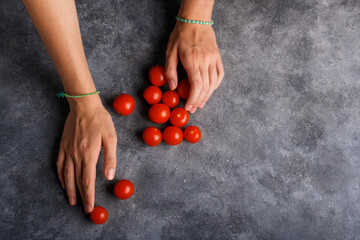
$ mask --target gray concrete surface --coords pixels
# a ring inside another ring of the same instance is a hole
[[[0,132],[0,195],[1,204],[0,239],[318,239],[360,239],[360,204],[359,193],[360,171],[360,0],[227,0],[217,1],[213,13],[214,25],[226,72],[226,77],[205,108],[191,115],[190,122],[202,128],[203,139],[193,146],[185,142],[175,148],[163,144],[155,148],[146,147],[139,136],[144,128],[152,125],[146,116],[147,106],[141,96],[143,89],[149,85],[146,71],[155,64],[164,64],[164,52],[180,1],[77,1],[81,29],[89,66],[104,103],[114,119],[119,140],[116,179],[128,178],[135,183],[135,193],[131,199],[124,201],[117,200],[110,191],[115,181],[107,182],[102,175],[102,155],[99,161],[96,184],[96,204],[106,207],[109,212],[108,222],[101,226],[94,225],[84,213],[81,205],[70,207],[57,179],[55,163],[63,126],[68,110],[66,101],[57,99],[55,93],[62,90],[60,80],[21,2],[7,0],[0,2]],[[137,104],[135,112],[127,117],[118,116],[111,110],[111,100],[122,92],[134,95]]]

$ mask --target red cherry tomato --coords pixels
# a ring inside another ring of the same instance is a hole
[[[187,141],[191,143],[195,143],[199,141],[200,141],[201,137],[201,132],[199,128],[195,126],[189,126],[185,129],[184,133],[184,137]]]
[[[170,126],[166,128],[163,133],[163,138],[165,142],[169,145],[177,145],[181,143],[183,139],[183,133],[181,129],[177,127],[174,126]]]
[[[113,108],[118,114],[126,116],[132,113],[135,107],[135,102],[134,98],[130,95],[126,94],[122,94],[115,98],[115,99],[113,103]]]
[[[107,211],[104,207],[98,206],[93,209],[93,210],[90,214],[90,219],[96,224],[104,224],[107,220],[108,216],[108,212]]]
[[[134,186],[132,182],[128,180],[124,179],[122,179],[115,184],[114,189],[114,193],[116,197],[120,199],[125,200],[131,197],[134,191]]]
[[[183,108],[176,108],[174,109],[173,109],[170,115],[170,121],[172,125],[179,127],[184,127],[187,123],[189,119],[189,113]]]
[[[178,94],[174,91],[168,91],[164,93],[162,97],[162,102],[170,108],[174,108],[175,107],[179,104],[180,99]]]
[[[153,105],[149,110],[149,119],[155,123],[161,124],[167,122],[169,119],[170,115],[170,111],[169,107],[164,104],[160,103]]]
[[[188,79],[183,79],[185,80],[182,80],[178,83],[177,92],[181,98],[186,99],[188,98],[190,90],[190,83]]]
[[[155,86],[150,86],[145,89],[143,93],[143,96],[148,103],[152,105],[160,102],[162,97],[162,92],[159,87]]]
[[[165,75],[165,70],[163,66],[161,66],[157,65],[157,66],[152,67],[149,72],[149,77],[151,84],[155,85],[156,86],[162,86],[166,84],[167,82]]]
[[[156,146],[161,143],[162,139],[162,134],[160,130],[154,127],[149,127],[145,129],[142,136],[144,141],[148,146],[152,146],[152,147]]]

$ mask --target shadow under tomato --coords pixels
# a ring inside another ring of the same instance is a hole
[[[117,181],[116,178],[110,182],[106,185],[106,192],[113,197],[115,197],[114,193],[113,192],[114,185],[115,185]]]
[[[113,109],[112,106],[113,104],[114,99],[118,96],[115,95],[110,97],[105,97],[104,100],[103,104],[106,105],[106,106],[109,110],[110,108]],[[115,111],[113,110],[112,111],[115,113]]]

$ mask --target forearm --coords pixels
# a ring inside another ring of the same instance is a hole
[[[96,89],[91,76],[84,53],[76,9],[74,0],[51,1],[43,0],[23,0],[25,6],[49,54],[62,80],[64,88],[67,93],[75,95],[88,93],[92,92]],[[70,105],[72,100],[70,100]]]
[[[179,11],[178,16],[184,18],[194,20],[210,21],[211,19],[212,12],[214,1],[215,0],[183,0]]]

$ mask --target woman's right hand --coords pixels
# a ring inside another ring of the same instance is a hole
[[[76,196],[76,184],[80,192],[86,213],[90,213],[94,209],[95,195],[95,189],[96,167],[102,145],[104,149],[104,171],[105,177],[109,180],[114,179],[116,164],[116,156],[117,138],[115,128],[111,116],[104,108],[98,95],[92,95],[79,98],[68,98],[70,106],[70,112],[67,118],[64,128],[57,163],[58,176],[61,182],[62,187],[66,189],[70,205],[75,205],[77,201]]]

